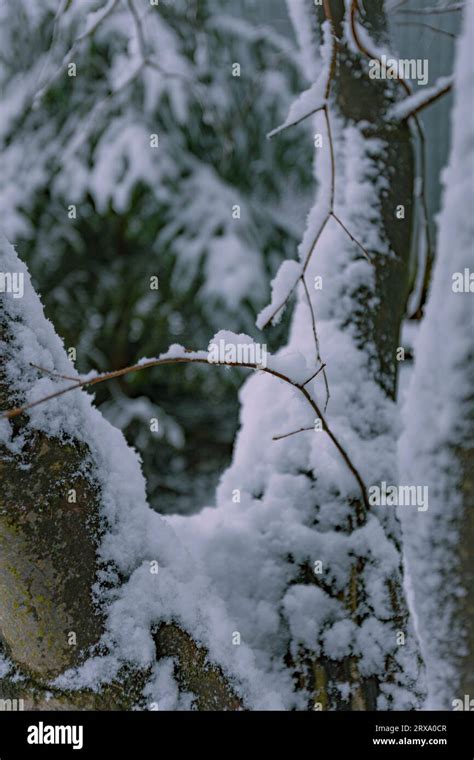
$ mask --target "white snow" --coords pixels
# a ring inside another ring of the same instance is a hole
[[[276,275],[271,284],[271,301],[259,314],[256,321],[256,325],[261,329],[265,326],[272,317],[273,325],[281,319],[289,294],[293,291],[302,275],[302,265],[295,261],[291,260],[285,260],[281,265]]]
[[[93,406],[91,398],[79,389],[35,408],[29,412],[29,426],[52,436],[79,438],[89,446],[93,472],[101,490],[101,515],[108,528],[100,548],[100,558],[105,566],[95,590],[96,601],[108,610],[104,643],[108,645],[109,654],[88,660],[79,671],[67,672],[57,683],[75,689],[85,686],[96,688],[114,676],[125,660],[140,666],[153,665],[156,658],[151,629],[161,621],[175,621],[191,632],[194,638],[208,649],[210,660],[220,665],[238,693],[244,694],[247,703],[254,708],[282,708],[281,697],[257,668],[244,636],[240,646],[232,645],[232,633],[237,629],[198,562],[192,559],[167,522],[149,508],[145,494],[145,484],[138,457],[127,445],[121,432],[109,424]],[[23,299],[14,299],[5,294],[1,302],[13,331],[11,339],[2,347],[6,378],[15,389],[18,398],[28,402],[59,389],[64,381],[44,376],[32,367],[33,363],[55,372],[71,375],[74,371],[50,322],[45,319],[40,301],[33,289],[25,266],[19,260],[12,246],[2,236],[0,251],[0,263],[2,271],[19,271],[25,275],[25,295]],[[163,697],[168,708],[176,709],[186,703],[168,684],[164,697],[160,692],[167,672],[160,665],[146,691],[150,701],[159,702]],[[172,346],[163,357],[175,358],[187,355],[181,346]],[[117,587],[118,571],[129,578],[123,585]],[[150,573],[151,561],[159,562],[159,574]],[[190,355],[204,360],[208,355],[203,350]],[[104,591],[101,581],[113,582],[112,590]]]
[[[255,655],[258,667],[274,680],[287,709],[304,707],[304,695],[294,692],[284,658],[288,652],[297,655],[300,644],[334,657],[339,652],[354,654],[364,675],[385,674],[386,657],[393,657],[402,671],[395,684],[383,686],[379,708],[398,709],[418,704],[414,683],[423,688],[417,660],[417,641],[412,627],[408,625],[406,646],[397,646],[387,581],[398,576],[401,558],[391,538],[399,532],[393,512],[376,511],[361,528],[348,532],[335,529],[354,517],[350,503],[360,495],[356,481],[325,432],[305,432],[274,442],[274,436],[315,425],[314,414],[297,389],[266,375],[257,373],[248,379],[241,391],[240,429],[231,466],[223,475],[217,493],[217,505],[191,517],[174,516],[170,521],[188,548],[205,564],[221,598],[227,599],[229,611]],[[322,277],[323,289],[310,292],[331,394],[326,418],[368,484],[396,478],[396,407],[375,383],[369,368],[370,345],[363,351],[356,348],[351,327],[354,304],[351,294],[363,284],[376,300],[373,270],[338,225],[327,223],[305,273],[310,284],[316,274]],[[343,129],[336,121],[333,127],[338,170],[336,186],[336,210],[363,243],[388,258],[394,255],[377,236],[378,198],[385,182],[373,159],[383,148],[378,140],[367,140],[355,126]],[[287,345],[269,360],[272,368],[281,360],[293,372],[301,356],[300,377],[304,377],[315,351],[308,305],[300,288]],[[367,598],[363,623],[357,624],[336,596],[347,588],[354,557],[364,558],[363,584]],[[300,253],[300,261],[307,259],[314,233],[328,208],[328,191],[331,185],[330,162],[320,158],[317,165],[319,189]],[[290,260],[280,270],[272,286],[272,307],[277,307],[301,274],[301,264]],[[307,565],[311,570],[316,561],[322,561],[322,588],[301,581],[299,567]],[[322,408],[326,392],[320,374],[308,387]],[[273,312],[268,306],[258,320],[260,327]],[[320,114],[316,127],[324,131],[324,120]],[[340,686],[347,699],[347,684]]]
[[[287,117],[283,123],[268,133],[267,137],[272,138],[289,127],[297,124],[324,107],[327,102],[326,94],[330,73],[330,69],[333,46],[332,37],[329,22],[325,21],[322,27],[323,43],[320,50],[322,65],[320,72],[314,83],[306,90],[300,94],[298,98],[291,104]]]
[[[459,572],[460,553],[467,510],[473,505],[463,503],[461,488],[463,476],[460,457],[462,450],[472,449],[472,389],[474,384],[474,295],[469,292],[453,292],[453,274],[473,267],[474,221],[472,211],[474,204],[474,125],[472,105],[474,97],[474,60],[472,54],[474,39],[474,7],[472,3],[466,6],[464,29],[457,48],[451,155],[443,179],[444,191],[442,209],[438,221],[438,250],[426,312],[415,342],[415,366],[405,397],[404,418],[405,428],[399,444],[400,467],[404,479],[428,485],[430,506],[426,513],[402,512],[404,535],[424,656],[427,664],[429,692],[428,707],[432,709],[452,709],[452,699],[464,697],[459,690],[458,654],[465,652],[467,631],[456,615],[457,599],[467,591],[461,587]]]
[[[444,76],[438,78],[434,85],[429,88],[421,88],[412,95],[395,103],[388,111],[387,118],[400,121],[407,118],[412,112],[422,108],[424,104],[429,102],[452,85],[453,81],[453,76]]]
[[[93,471],[101,490],[101,515],[108,527],[99,549],[103,566],[94,591],[97,602],[106,609],[105,654],[91,658],[81,667],[58,678],[58,686],[96,688],[113,677],[125,661],[152,670],[144,693],[151,709],[190,709],[194,697],[178,690],[170,659],[157,662],[151,629],[161,622],[177,622],[204,646],[250,709],[305,709],[306,695],[296,692],[291,671],[284,662],[289,653],[295,658],[304,646],[331,659],[353,655],[363,676],[384,678],[388,658],[399,666],[398,678],[382,687],[379,709],[411,709],[419,705],[416,686],[423,683],[418,667],[416,635],[409,623],[405,646],[397,646],[389,581],[400,580],[399,526],[394,512],[375,509],[358,527],[355,517],[361,490],[327,433],[316,429],[274,441],[274,436],[315,425],[314,412],[296,387],[258,371],[241,388],[240,426],[231,466],[222,474],[215,505],[194,516],[163,519],[148,507],[139,459],[118,431],[93,407],[91,396],[77,390],[30,410],[28,426],[54,436],[80,438],[89,448]],[[371,365],[373,346],[358,347],[353,317],[358,288],[367,290],[367,309],[378,303],[373,270],[337,223],[330,219],[332,179],[326,120],[319,113],[314,122],[325,143],[316,163],[317,194],[296,259],[284,261],[272,282],[271,302],[257,317],[261,329],[275,312],[276,322],[305,270],[331,393],[326,420],[367,484],[397,481],[396,440],[399,430],[396,406],[375,382]],[[431,482],[429,512],[410,511],[408,519],[425,520],[438,496],[437,520],[449,519],[459,508],[458,500],[448,498],[452,460],[439,452],[441,444],[458,443],[465,429],[461,409],[469,389],[464,371],[469,345],[469,294],[452,294],[450,270],[468,266],[469,242],[473,236],[469,179],[472,175],[473,131],[468,129],[470,98],[457,98],[454,151],[445,185],[450,188],[440,223],[440,255],[429,305],[431,325],[421,329],[417,366],[406,408],[407,430],[401,445],[401,462],[410,482]],[[179,212],[199,222],[199,235],[189,236],[182,232],[183,216],[166,233],[176,240],[179,261],[174,277],[190,279],[209,246],[214,276],[208,279],[207,296],[222,295],[234,304],[255,285],[250,275],[255,263],[254,248],[248,246],[243,273],[234,267],[247,242],[236,234],[228,211],[238,202],[244,215],[249,209],[210,169],[196,164],[182,190]],[[0,240],[1,269],[25,273],[25,298],[1,298],[14,333],[3,349],[6,376],[20,401],[34,401],[62,387],[65,382],[40,373],[31,363],[68,375],[75,371],[34,293],[26,269],[5,239]],[[99,208],[124,209],[136,181],[146,178],[160,196],[175,179],[175,165],[160,154],[151,161],[146,144],[149,129],[131,113],[105,127],[97,139],[95,169],[80,172],[81,190],[91,192]],[[388,260],[394,255],[378,232],[379,199],[387,184],[374,160],[385,144],[333,119],[332,128],[337,170],[334,209],[364,245]],[[315,370],[315,347],[310,313],[303,289],[299,287],[287,345],[269,359],[268,367],[301,384]],[[305,0],[287,1],[303,51],[303,62],[311,82],[323,69],[313,11]],[[421,584],[433,546],[421,530],[406,526],[421,554],[411,573],[427,598],[426,617],[432,616],[445,562],[444,547],[437,573]],[[296,102],[286,121],[295,120],[320,101],[322,78]],[[353,568],[358,559],[362,598],[355,616],[346,602]],[[460,53],[461,86],[466,93],[472,91],[473,65],[466,42]],[[188,351],[177,343],[157,360],[194,359],[207,363],[208,351]],[[221,330],[211,339],[233,345],[254,343],[250,336]],[[15,186],[13,172],[2,191],[21,229],[20,193],[11,200],[7,191]],[[15,455],[23,443],[2,420],[0,439]],[[321,374],[307,387],[322,409],[326,393]],[[71,155],[58,182],[65,186],[78,167],[78,155]],[[186,115],[186,98],[173,105],[178,120]],[[450,671],[440,672],[431,664],[431,684]],[[34,193],[43,176],[32,176],[29,192]],[[219,260],[221,242],[230,252],[230,260]],[[351,685],[341,682],[340,693],[349,700]],[[324,287],[316,291],[311,285],[320,276]],[[231,643],[235,631],[241,633],[241,645]],[[153,561],[159,562],[159,573],[149,572]],[[126,55],[136,56],[136,39]],[[301,578],[302,566],[314,581]],[[452,419],[459,424],[452,437]],[[127,63],[123,57],[115,73]],[[474,11],[470,11],[470,38]]]

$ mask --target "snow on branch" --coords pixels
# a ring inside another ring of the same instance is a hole
[[[395,13],[399,14],[410,15],[422,15],[443,14],[455,11],[461,11],[465,8],[465,3],[461,2],[457,2],[452,4],[447,7],[443,7],[431,6],[422,8],[414,9],[396,9]]]
[[[294,260],[287,260],[282,262],[278,271],[271,283],[271,301],[258,315],[256,322],[256,326],[261,330],[271,321],[275,324],[280,320],[284,310],[290,294],[293,292],[302,275],[303,268],[301,263]]]
[[[334,69],[335,59],[335,42],[330,23],[326,21],[323,25],[323,43],[321,47],[321,54],[323,65],[321,72],[316,80],[310,88],[300,94],[290,107],[287,117],[283,123],[266,135],[270,139],[288,128],[295,126],[327,106]]]
[[[307,90],[300,94],[296,101],[293,102],[290,108],[286,119],[282,124],[271,131],[266,135],[270,139],[288,128],[295,126],[324,108],[327,102],[325,95],[326,83],[321,75],[314,84]]]
[[[427,89],[420,90],[406,98],[394,104],[388,111],[388,118],[400,121],[406,120],[414,115],[437,100],[452,89],[453,81],[452,75],[439,78],[433,86]]]
[[[72,61],[80,45],[87,39],[93,36],[101,25],[114,11],[118,5],[118,0],[109,0],[104,6],[95,11],[88,14],[86,18],[85,29],[75,40],[64,56],[61,63],[53,75],[42,84],[32,99],[32,106],[35,107],[49,89],[63,72],[68,63]],[[63,11],[62,9],[56,16],[53,34],[53,43],[57,37],[57,31]]]
[[[351,457],[333,432],[319,406],[306,386],[319,372],[321,368],[308,377],[309,371],[305,358],[301,354],[275,357],[266,354],[266,347],[259,346],[249,336],[220,330],[210,341],[208,351],[194,351],[174,343],[167,351],[154,358],[143,358],[133,365],[114,371],[103,373],[91,372],[60,389],[40,398],[3,412],[0,419],[11,419],[19,416],[31,409],[75,390],[93,386],[131,373],[163,365],[183,363],[211,364],[240,367],[264,372],[269,374],[298,390],[321,422],[321,428],[329,437],[357,482],[361,494],[362,508],[365,515],[369,508],[367,488],[358,469],[353,462]],[[60,380],[65,377],[47,370],[48,374]],[[34,366],[42,372],[42,367]],[[287,369],[291,367],[291,376]]]
[[[275,324],[280,320],[284,310],[297,285],[301,281],[305,287],[304,276],[313,254],[324,230],[330,219],[334,219],[349,238],[362,252],[366,260],[371,263],[370,254],[362,244],[353,235],[335,212],[335,175],[336,171],[329,110],[327,103],[321,110],[324,115],[328,148],[329,172],[329,181],[321,188],[317,202],[310,211],[304,236],[299,248],[299,254],[300,262],[292,261],[286,261],[282,263],[278,272],[272,283],[272,295],[271,302],[259,313],[256,323],[257,327],[262,330],[270,324]],[[313,328],[318,356],[319,352],[313,315]]]

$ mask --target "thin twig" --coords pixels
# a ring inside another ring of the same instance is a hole
[[[324,217],[316,233],[302,267],[302,274],[291,288],[283,299],[272,312],[263,326],[264,328],[270,324],[281,309],[284,308],[294,291],[299,281],[304,282],[304,276],[312,257],[314,251],[329,220],[333,215],[354,243],[356,243],[363,252],[368,261],[372,263],[369,255],[367,251],[334,214],[336,175],[335,158],[329,111],[327,103],[321,110],[324,114],[325,121],[328,140],[330,163],[330,192],[329,209],[327,213]]]
[[[330,217],[330,212],[334,209],[335,189],[335,159],[328,104],[328,100],[330,93],[332,80],[336,69],[337,57],[336,37],[330,9],[329,0],[324,0],[324,8],[326,16],[330,22],[332,33],[332,43],[331,58],[328,77],[326,85],[325,96],[326,104],[320,109],[324,114],[328,140],[331,171],[329,211],[324,218],[316,234],[309,251],[303,264],[301,277],[297,280],[284,299],[273,311],[271,315],[266,321],[262,328],[267,327],[273,320],[280,310],[285,306],[292,295],[299,281],[303,279],[313,253],[319,240]]]
[[[314,379],[322,372],[324,372],[326,365],[324,362],[308,379],[301,384],[301,387],[304,387],[310,382]]]
[[[54,372],[34,363],[30,362],[30,366],[35,368],[51,376],[52,377],[69,380],[75,382],[77,382],[80,378],[79,376],[73,377],[66,375]]]
[[[282,125],[272,130],[267,134],[267,138],[270,139],[293,127],[298,125],[308,118],[320,111],[324,109],[325,104],[323,104],[318,106],[302,116],[290,123]]]
[[[411,98],[409,97],[404,100],[399,102],[388,111],[389,115],[395,114],[395,119],[398,111],[398,106],[405,106],[415,103],[411,109],[397,116],[399,121],[405,121],[419,113],[422,110],[434,103],[440,98],[451,91],[453,86],[453,81],[452,77],[444,77],[442,81],[444,82],[442,86],[438,82],[424,94],[424,98],[420,99],[418,93]]]
[[[335,213],[334,211],[331,211],[331,215],[349,237],[351,241],[355,243],[363,253],[367,261],[371,264],[373,263],[370,256],[368,252],[364,247],[352,234]]]
[[[398,26],[411,27],[416,26],[429,29],[430,30],[441,34],[447,36],[452,39],[456,39],[456,35],[453,33],[439,28],[425,22],[417,21],[404,22],[402,21],[397,21],[395,22]]]
[[[325,12],[327,17],[330,21],[332,32],[332,38],[331,58],[324,90],[324,102],[320,105],[288,124],[281,125],[267,134],[267,138],[270,139],[280,133],[290,128],[298,125],[305,120],[318,112],[327,108],[327,103],[330,93],[332,80],[334,75],[336,62],[336,48],[334,28],[332,17],[330,13],[329,2],[325,0]]]
[[[273,438],[271,439],[275,441],[284,439],[297,434],[301,432],[310,431],[314,431],[314,426],[309,426],[311,427],[304,427],[294,431],[287,433],[271,437]]]
[[[208,359],[191,355],[195,352],[189,351],[190,356],[185,356],[156,358],[113,371],[79,380],[68,386],[34,401],[4,412],[0,417],[6,419],[12,419],[39,405],[63,395],[74,390],[96,385],[131,373],[141,371],[153,367],[172,364],[191,363],[209,364]],[[343,446],[332,431],[327,422],[317,403],[305,387],[300,385],[290,377],[274,369],[249,362],[237,362],[226,361],[214,363],[217,365],[241,367],[265,372],[285,382],[298,390],[303,396],[321,421],[322,430],[326,433],[340,454],[346,465],[353,475],[358,484],[361,493],[365,516],[369,508],[367,489],[361,475]]]
[[[326,392],[326,399],[324,409],[326,412],[330,396],[329,386],[326,372],[325,371],[325,364],[322,360],[320,352],[320,347],[318,335],[314,310],[304,273],[301,279],[305,293],[309,310],[310,310],[313,334],[316,351],[316,360],[322,365],[320,367],[313,377],[315,377],[322,368]],[[302,385],[306,385],[312,378],[311,378]]]

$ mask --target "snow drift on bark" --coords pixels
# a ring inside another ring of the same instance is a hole
[[[101,516],[107,528],[98,554],[103,565],[95,591],[97,604],[105,604],[108,611],[104,641],[109,651],[108,655],[90,659],[77,671],[71,671],[58,679],[58,686],[76,689],[85,686],[98,689],[102,682],[110,680],[126,661],[142,667],[151,665],[154,673],[147,690],[148,700],[168,709],[189,709],[193,696],[180,694],[171,677],[169,662],[157,663],[151,630],[159,621],[177,622],[199,643],[208,648],[210,660],[221,666],[229,681],[250,708],[281,708],[280,697],[255,667],[252,655],[245,643],[240,646],[233,646],[232,635],[237,628],[229,619],[224,604],[216,595],[198,563],[192,559],[167,522],[150,509],[146,501],[145,484],[138,456],[127,444],[121,432],[109,424],[93,406],[91,397],[81,391],[75,391],[29,410],[29,426],[65,440],[74,438],[84,442],[89,448],[93,474],[101,490]],[[0,271],[21,273],[24,277],[24,298],[15,298],[9,293],[2,294],[2,305],[11,328],[11,337],[3,347],[5,379],[14,391],[11,403],[32,402],[58,390],[70,382],[47,376],[30,365],[35,364],[49,371],[71,376],[75,371],[51,323],[45,318],[42,305],[33,288],[26,268],[3,236],[0,240]],[[22,442],[12,435],[11,423],[2,419],[0,430],[1,440],[17,454]],[[159,562],[159,574],[150,573],[150,562]],[[128,579],[121,586],[118,575]]]

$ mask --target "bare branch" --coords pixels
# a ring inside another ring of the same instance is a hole
[[[288,129],[298,125],[311,116],[325,108],[325,104],[322,104],[295,120],[290,123],[286,124],[286,123],[274,129],[267,134],[267,138],[270,139]]]
[[[395,22],[398,26],[411,27],[417,26],[419,27],[426,28],[432,31],[437,32],[450,38],[455,39],[456,35],[453,33],[431,25],[425,22],[417,21],[404,22],[402,21],[397,21]]]
[[[304,427],[294,431],[287,433],[271,437],[273,438],[271,439],[275,441],[280,440],[295,435],[301,432],[310,431],[314,431],[314,427],[310,426],[312,427]]]
[[[351,241],[355,243],[363,253],[367,261],[371,264],[373,263],[371,259],[370,255],[363,245],[355,238],[335,213],[334,211],[331,211],[331,215],[340,226],[345,232],[351,240]]]
[[[35,368],[47,374],[52,377],[69,380],[73,382],[77,382],[80,378],[79,376],[73,377],[54,372],[49,370],[34,363],[30,362],[30,366]]]
[[[322,370],[325,384],[326,394],[326,399],[324,409],[326,412],[330,396],[329,386],[327,376],[325,369],[326,366],[321,357],[319,341],[314,310],[304,274],[301,279],[305,293],[307,302],[310,312],[314,339],[316,351],[316,359],[321,365],[317,372],[302,385],[305,385]]]
[[[301,384],[301,387],[304,387],[310,382],[314,379],[322,372],[324,373],[324,372],[326,365],[324,362],[305,382]]]
[[[204,352],[196,352],[185,350],[182,356],[172,356],[165,354],[157,358],[148,360],[117,370],[101,374],[92,374],[46,396],[16,408],[3,412],[0,418],[7,419],[12,419],[21,415],[31,409],[74,390],[96,385],[135,372],[158,366],[183,363],[197,363],[209,365],[208,359]],[[225,361],[223,362],[215,362],[215,365],[232,366],[262,371],[271,375],[285,382],[298,390],[303,396],[321,421],[321,428],[328,436],[340,454],[346,465],[353,475],[359,487],[362,499],[364,516],[369,509],[369,504],[366,485],[348,453],[332,431],[318,405],[306,388],[288,376],[274,369],[249,362],[237,362]]]

